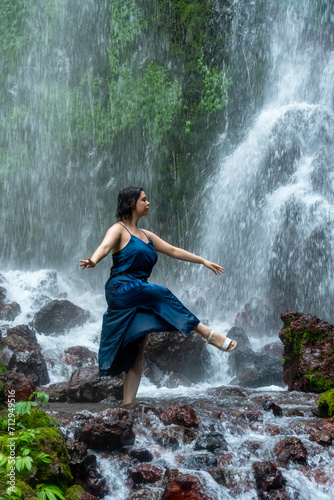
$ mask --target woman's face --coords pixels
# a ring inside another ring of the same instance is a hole
[[[140,195],[137,201],[133,212],[137,214],[136,215],[140,217],[144,216],[148,214],[150,202],[147,199],[146,195],[144,191],[141,191]]]

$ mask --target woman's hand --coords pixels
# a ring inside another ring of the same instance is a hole
[[[206,267],[211,270],[217,275],[219,275],[223,273],[224,272],[224,268],[219,265],[204,259],[203,263],[205,267]]]
[[[79,264],[82,269],[91,268],[95,267],[97,265],[89,258],[86,260],[79,260],[80,264]]]

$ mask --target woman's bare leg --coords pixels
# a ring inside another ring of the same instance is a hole
[[[128,372],[124,374],[123,385],[123,404],[128,404],[134,402],[137,393],[141,378],[143,368],[144,352],[145,347],[149,336],[146,336],[143,341],[141,347],[139,351],[134,365]]]
[[[212,329],[206,326],[202,323],[199,323],[195,329],[194,330],[198,333],[204,338],[207,339],[211,333]],[[214,332],[213,336],[210,341],[211,344],[219,348],[222,347],[223,344],[226,338],[226,337],[216,332]],[[232,341],[228,349],[228,351],[233,349],[237,342],[233,341]]]

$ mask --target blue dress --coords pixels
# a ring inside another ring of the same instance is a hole
[[[110,276],[105,286],[106,297],[108,308],[103,317],[103,321],[99,353],[99,376],[115,375],[126,372],[133,366],[144,337],[149,333],[165,331],[180,331],[188,335],[201,321],[187,309],[173,294],[169,289],[158,285],[148,283],[148,279],[158,258],[157,252],[154,248],[152,240],[148,239],[147,243],[130,233],[131,237],[127,245],[119,251],[113,254],[113,263]]]

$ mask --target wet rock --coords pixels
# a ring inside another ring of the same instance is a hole
[[[80,368],[85,365],[97,365],[97,354],[86,347],[82,346],[75,346],[67,349],[64,352],[60,357],[66,364],[74,366]]]
[[[284,499],[288,500],[290,498],[287,494],[284,488],[285,488],[286,481],[281,473],[273,463],[267,462],[255,462],[252,467],[255,475],[256,486],[258,493],[260,499],[270,499],[268,498],[277,499]]]
[[[14,321],[17,316],[21,313],[21,308],[19,304],[15,302],[5,302],[4,300],[0,300],[0,320],[9,321]]]
[[[112,450],[120,448],[124,446],[133,444],[135,439],[135,435],[132,429],[133,427],[133,417],[128,410],[121,408],[113,408],[103,412],[103,416],[99,416],[91,418],[84,419],[80,422],[84,424],[77,431],[76,439],[85,443],[90,448],[100,450]]]
[[[290,390],[294,390],[308,392],[323,392],[334,387],[334,366],[332,361],[334,353],[334,326],[314,316],[298,312],[286,311],[281,317],[284,323],[284,325],[279,335],[280,339],[284,345],[284,350],[283,354],[284,362],[284,380]]]
[[[161,497],[159,491],[157,491],[147,488],[138,488],[126,499],[129,500],[157,500]]]
[[[283,350],[284,350],[283,346],[281,342],[277,341],[278,342],[273,342],[269,344],[267,344],[259,349],[258,352],[259,353],[266,356],[270,356],[279,359],[281,362],[283,355]]]
[[[202,435],[196,440],[194,449],[195,451],[200,450],[207,450],[211,452],[222,451],[228,451],[228,446],[227,442],[224,437],[223,434],[217,431],[212,431]]]
[[[38,344],[35,332],[27,325],[20,325],[10,328],[8,328],[7,332],[7,336],[14,335],[15,335],[19,336],[23,338],[27,341],[37,346]]]
[[[207,391],[207,393],[217,397],[231,396],[235,397],[239,397],[243,398],[247,397],[247,396],[246,392],[239,388],[235,387],[218,387],[220,388],[211,389]]]
[[[300,464],[306,464],[307,458],[307,451],[300,439],[293,437],[288,437],[279,441],[275,446],[275,452],[280,462],[284,465],[288,464],[290,462],[296,462]]]
[[[218,464],[220,467],[224,467],[232,462],[233,458],[233,453],[226,453],[221,456]]]
[[[36,391],[36,388],[32,381],[23,374],[14,372],[6,372],[0,376],[0,380],[3,384],[6,395],[10,391],[15,391],[15,399],[18,403],[18,401],[28,401],[32,393]]]
[[[65,500],[74,498],[76,500],[99,500],[97,499],[99,498],[94,495],[92,495],[86,491],[79,485],[75,485],[66,490]]]
[[[264,325],[264,311],[266,311],[269,317],[268,311],[272,308],[271,304],[256,297],[253,297],[245,304],[243,310],[238,313],[235,318],[235,325],[248,331],[259,336],[260,332],[263,332],[269,327],[273,325]]]
[[[176,425],[173,425],[166,428],[152,428],[152,436],[155,441],[165,447],[174,449],[178,448],[181,444],[188,444],[194,440],[195,436],[192,430],[188,428]]]
[[[249,341],[244,331],[239,328],[234,327],[228,332],[227,337],[235,339],[238,343],[238,347],[229,353],[229,362],[230,372],[237,377],[231,381],[231,384],[240,385],[243,387],[259,387],[267,385],[276,385],[283,386],[283,370],[281,361],[273,357],[255,352],[251,349]]]
[[[6,366],[10,371],[23,373],[28,378],[30,378],[35,385],[41,385],[49,383],[49,377],[45,361],[41,352],[41,347],[28,341],[23,337],[13,333],[2,340],[3,349],[0,352],[0,363]]]
[[[239,421],[248,423],[253,422],[263,422],[263,416],[261,412],[254,410],[250,411],[243,412],[239,415],[237,420]]]
[[[282,409],[277,405],[273,402],[268,400],[264,402],[262,408],[263,410],[268,412],[271,411],[274,415],[276,417],[281,417],[283,414]]]
[[[98,371],[98,367],[94,366],[88,366],[75,371],[68,382],[52,384],[44,390],[49,394],[51,402],[61,402],[65,401],[72,402],[98,402],[112,397],[118,400],[122,399],[123,395],[123,381],[121,376],[117,377],[99,377]]]
[[[174,478],[173,482],[167,484],[164,492],[162,496],[162,500],[213,500],[213,498],[205,492],[204,488],[199,479],[195,476],[188,474],[179,474]]]
[[[128,469],[128,476],[135,485],[140,484],[150,483],[154,483],[158,481],[162,478],[163,474],[163,468],[159,467],[149,464],[142,464],[137,467],[131,468]]]
[[[190,407],[186,405],[181,405],[174,407],[166,407],[164,412],[159,415],[160,420],[165,424],[163,425],[169,425],[173,424],[182,426],[190,428],[199,426],[199,422],[196,414],[194,410]]]
[[[81,325],[86,322],[90,315],[91,314],[67,300],[53,300],[39,311],[36,314],[33,321],[33,326],[38,333],[47,335],[56,334],[61,334],[74,327]]]
[[[216,482],[217,483],[221,485],[226,486],[227,482],[225,473],[221,466],[219,467],[215,467],[207,469],[207,471],[213,478]]]
[[[136,459],[140,462],[150,462],[153,460],[153,456],[151,452],[145,448],[136,448],[138,449],[133,449],[130,451],[130,455],[131,457]]]
[[[200,336],[194,333],[187,336],[179,332],[162,332],[154,335],[150,335],[145,351],[145,359],[150,369],[145,373],[154,384],[159,384],[166,375],[173,375],[179,377],[182,383],[189,381],[188,385],[192,382],[199,382],[206,374],[206,368],[210,361],[209,354],[201,340]]]
[[[325,432],[314,432],[310,437],[310,441],[316,442],[318,444],[322,446],[331,446],[333,441],[333,439],[329,433]]]
[[[188,467],[186,468],[202,470],[205,469],[215,467],[219,464],[217,458],[210,453],[201,453],[199,454],[195,454],[191,456],[188,456],[184,464]]]

